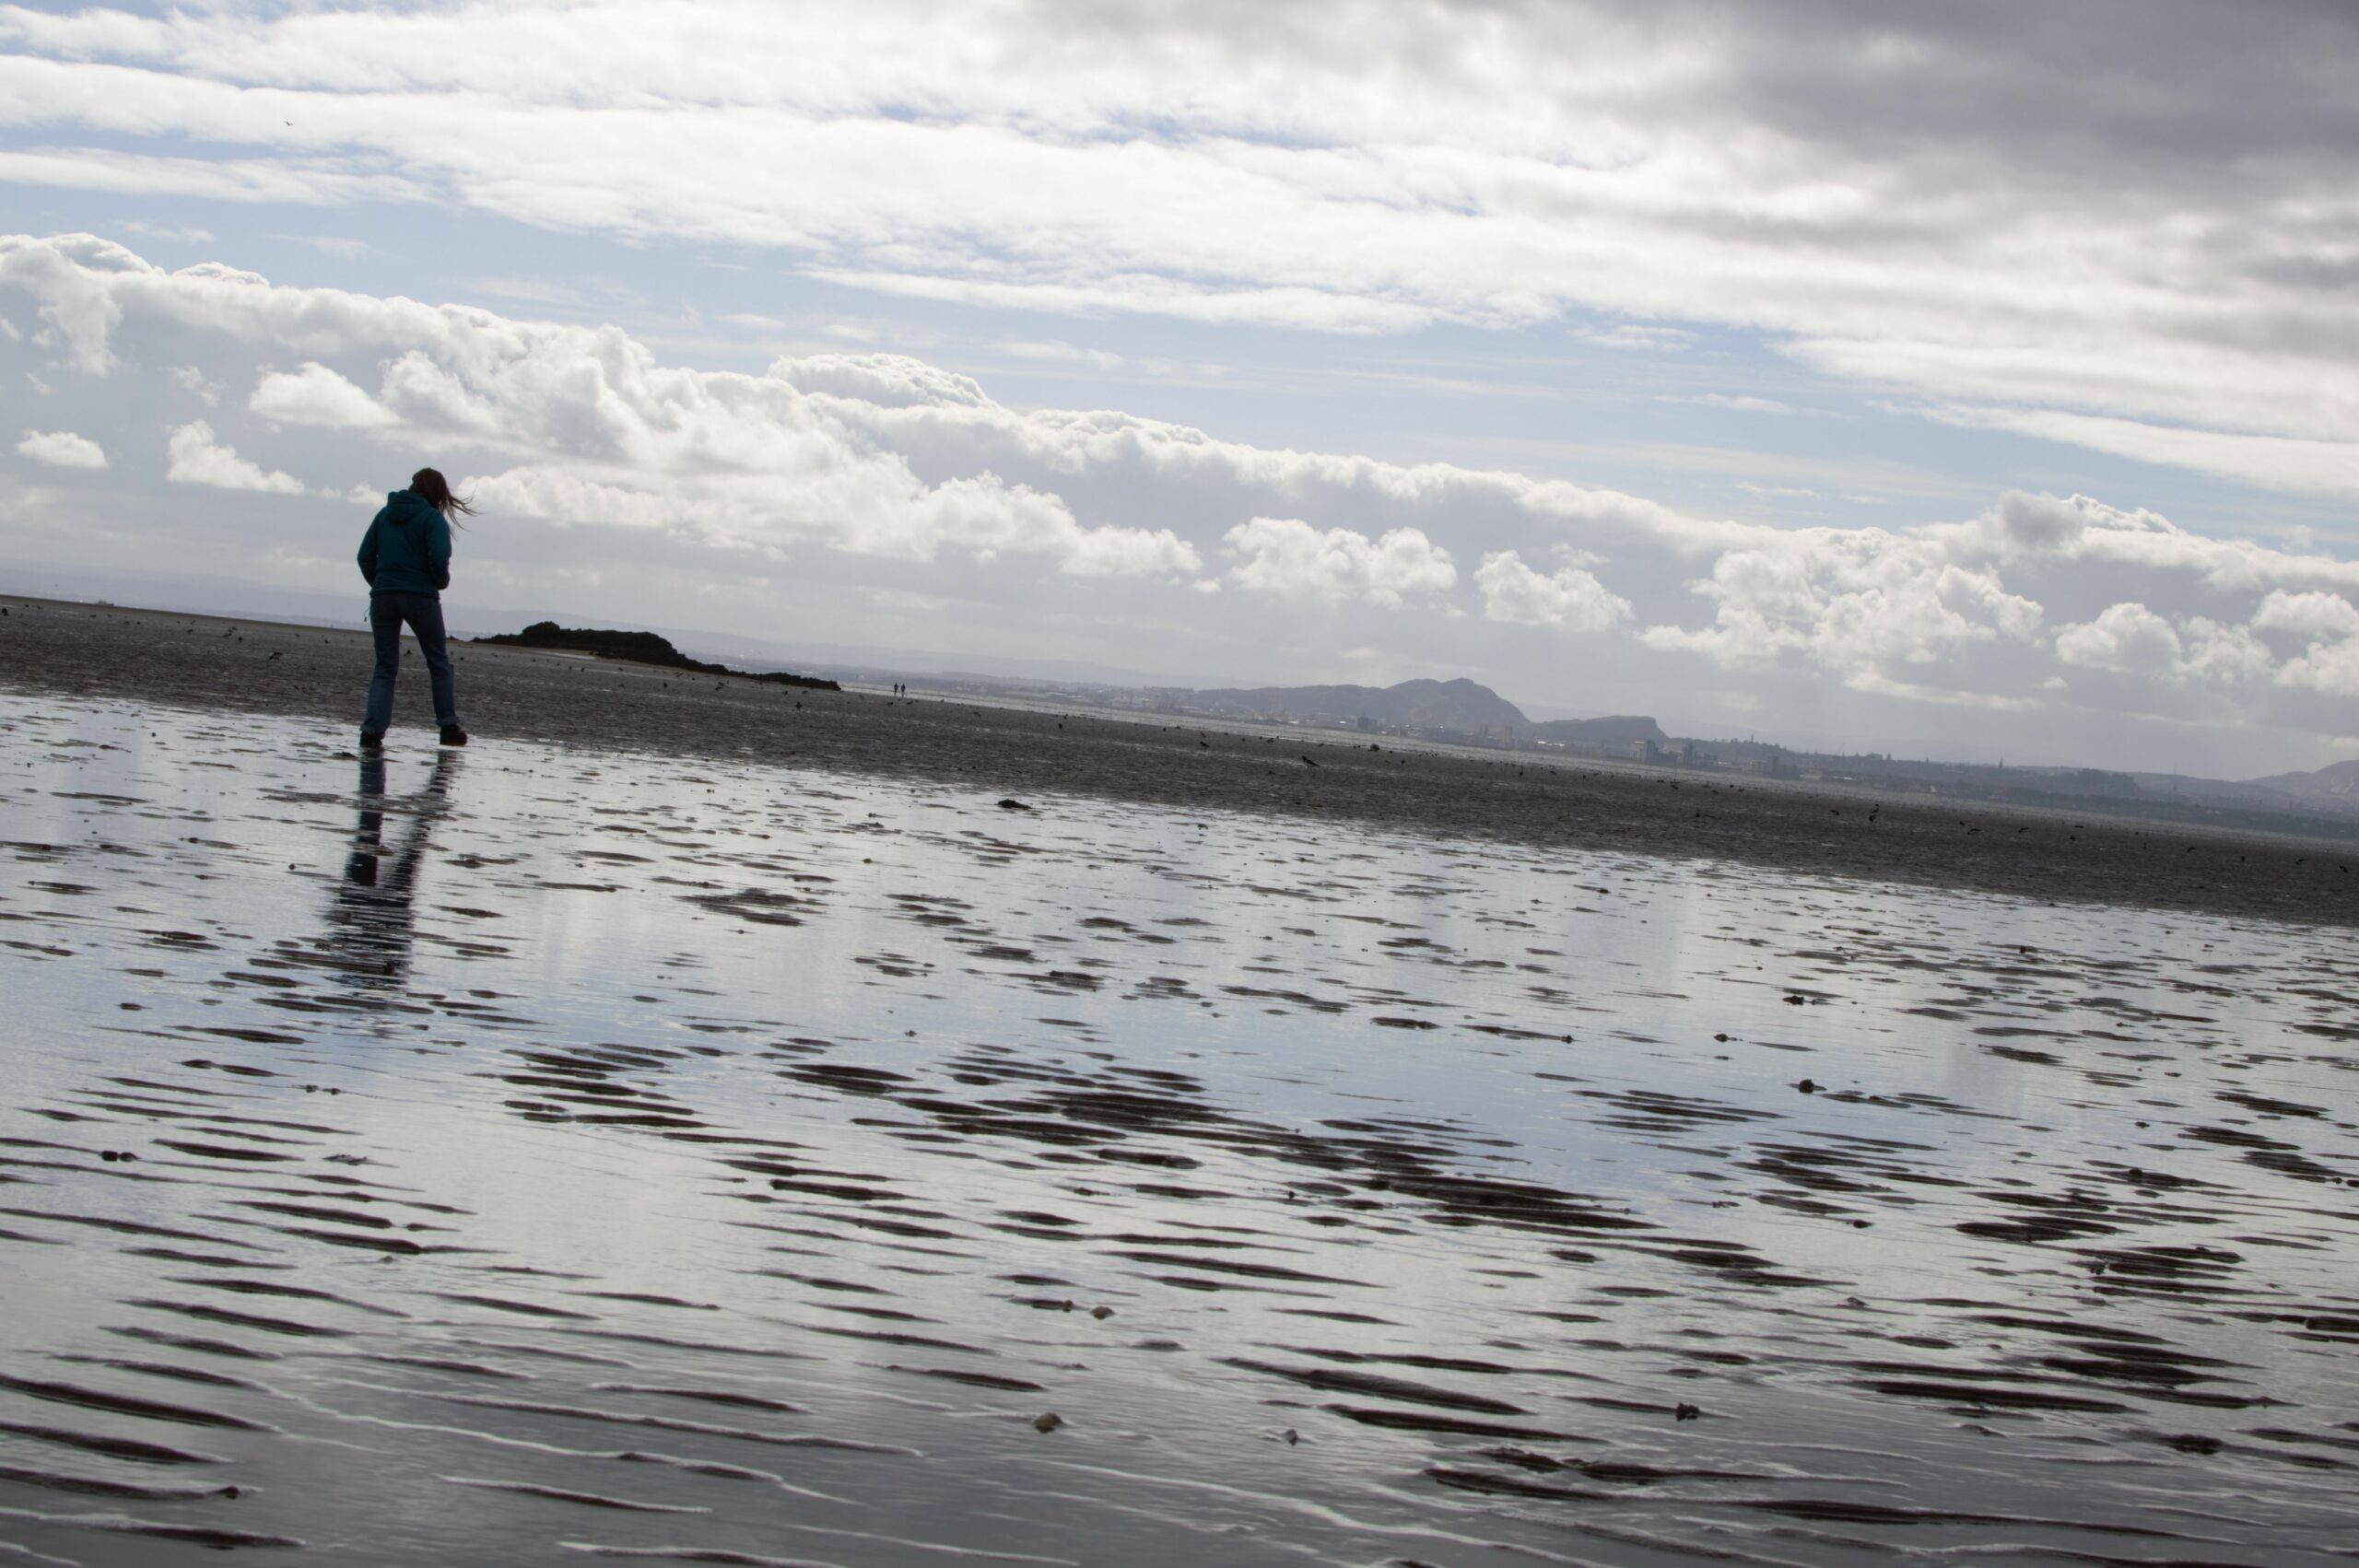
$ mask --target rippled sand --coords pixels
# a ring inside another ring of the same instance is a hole
[[[2359,1434],[2359,1146],[2351,1112],[2359,980],[2341,929],[2066,906],[1736,865],[1430,837],[1284,813],[1196,811],[839,772],[517,743],[363,765],[311,723],[181,711],[0,691],[0,972],[11,1025],[0,1035],[0,1561],[162,1564],[244,1545],[346,1562],[2345,1562]]]

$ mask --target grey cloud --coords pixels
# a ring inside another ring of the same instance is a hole
[[[1920,147],[1958,162],[1967,154],[2006,160],[2023,181],[2127,176],[2137,189],[2222,190],[2258,162],[2289,161],[2320,173],[2359,153],[2359,123],[2348,89],[2350,62],[2359,51],[2359,15],[2331,0],[2282,6],[2203,0],[2086,0],[2061,6],[2036,0],[1898,7],[1866,0],[1787,0],[1777,6],[1675,0],[1654,10],[1667,33],[1707,26],[1738,40],[1726,57],[1743,63],[1708,85],[1731,111],[1831,146],[1872,144],[1907,156]]]
[[[336,10],[266,16],[0,13],[0,98],[20,129],[207,139],[241,148],[230,164],[69,145],[0,156],[0,177],[250,200],[452,200],[551,228],[721,239],[775,250],[820,277],[923,298],[1073,313],[1121,310],[1324,331],[1390,332],[1440,320],[1520,325],[1588,309],[1627,319],[1633,344],[1688,322],[1753,325],[1835,372],[1953,401],[1975,398],[2350,443],[2359,414],[2346,274],[2359,223],[2342,194],[2359,151],[2359,35],[2348,8],[2120,1],[1896,7],[1858,0],[1332,6],[1039,5],[949,16],[890,4],[692,12],[610,0],[592,11],[534,6],[397,15]],[[694,34],[694,70],[639,41],[667,28]]]

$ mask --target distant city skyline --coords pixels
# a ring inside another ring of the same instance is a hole
[[[1473,678],[1538,713],[1649,713],[1695,735],[1755,731],[1817,747],[2250,777],[2359,756],[2359,339],[2353,327],[2359,15],[2336,6],[2004,5],[1902,13],[1852,0],[1767,4],[937,8],[519,2],[511,5],[0,8],[0,587],[142,575],[235,612],[358,593],[348,556],[370,509],[429,461],[472,489],[484,515],[460,535],[452,605],[796,643],[1107,668],[1199,685]]]

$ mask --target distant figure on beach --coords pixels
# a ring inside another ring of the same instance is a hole
[[[405,622],[414,633],[426,664],[442,746],[464,746],[469,739],[456,713],[453,675],[439,594],[449,583],[452,513],[473,514],[468,501],[453,495],[442,474],[429,466],[416,472],[406,490],[392,493],[369,527],[358,553],[358,568],[370,588],[370,618],[376,657],[359,741],[363,752],[380,750],[392,718]]]

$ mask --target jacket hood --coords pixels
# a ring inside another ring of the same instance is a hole
[[[419,494],[406,490],[388,493],[386,507],[373,519],[358,553],[358,562],[373,593],[395,592],[434,594],[448,586],[452,533],[443,514]]]

